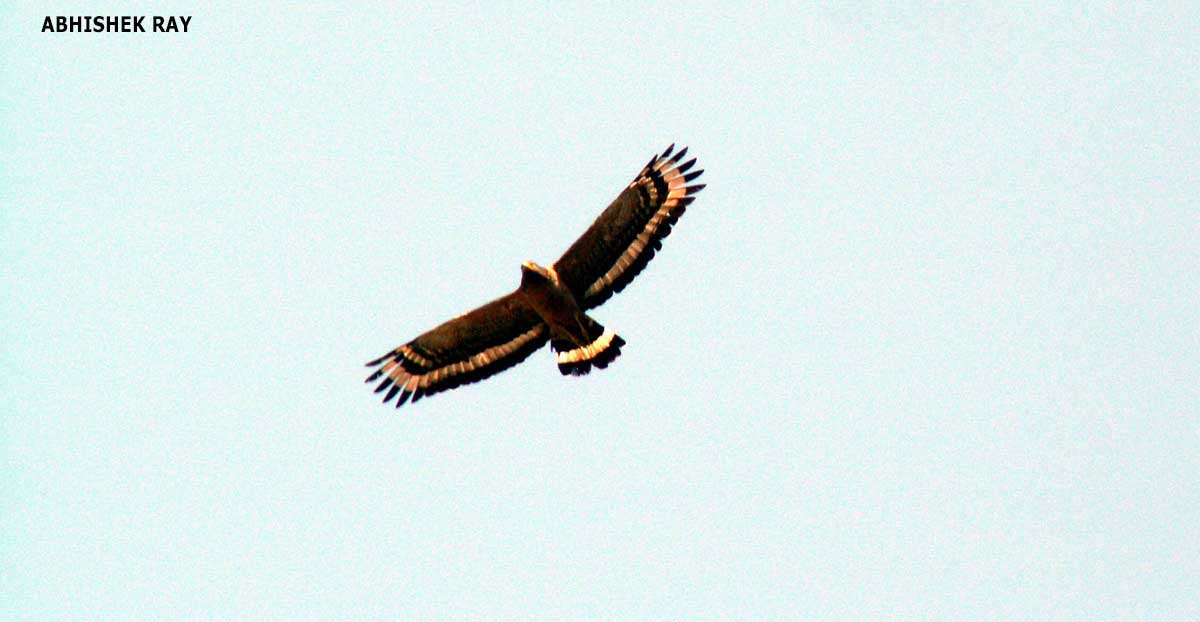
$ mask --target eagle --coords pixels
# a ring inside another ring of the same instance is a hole
[[[604,368],[619,356],[626,341],[585,313],[619,292],[647,265],[703,184],[691,184],[704,170],[691,171],[697,159],[684,160],[687,148],[673,153],[674,143],[660,155],[656,154],[582,235],[552,266],[544,267],[528,260],[521,265],[521,282],[515,291],[450,320],[366,364],[377,368],[366,380],[367,384],[381,380],[374,392],[385,392],[384,404],[399,395],[396,406],[492,376],[521,362],[549,341],[562,375],[586,375],[593,367]]]

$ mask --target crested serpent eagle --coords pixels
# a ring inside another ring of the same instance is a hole
[[[583,375],[593,367],[604,368],[618,356],[625,341],[585,313],[624,288],[644,268],[703,184],[688,185],[704,171],[687,172],[695,165],[695,158],[683,162],[687,148],[673,154],[674,144],[660,155],[655,155],[577,241],[550,268],[528,261],[521,266],[522,278],[517,290],[446,322],[366,365],[379,368],[366,379],[368,383],[382,379],[375,392],[386,392],[384,403],[399,395],[395,406],[494,375],[520,362],[550,341],[562,374]]]

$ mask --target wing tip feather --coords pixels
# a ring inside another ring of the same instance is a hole
[[[395,383],[392,387],[382,401],[382,403],[386,404],[392,400],[395,396],[401,389],[401,385]]]
[[[386,354],[365,364],[365,366],[369,367],[373,367],[379,365],[387,359],[396,355],[396,350],[392,350]]]
[[[388,376],[378,385],[374,391],[374,393],[380,393],[393,383],[395,379],[390,376]]]
[[[411,393],[405,388],[401,393],[399,398],[396,403],[394,407],[398,409],[409,400]]]

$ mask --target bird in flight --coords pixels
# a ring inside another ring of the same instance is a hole
[[[366,365],[377,368],[366,380],[367,384],[382,379],[374,392],[386,392],[384,404],[399,395],[395,406],[481,380],[520,363],[549,340],[562,375],[586,375],[593,367],[604,368],[617,357],[626,341],[585,313],[623,289],[648,263],[703,184],[688,185],[704,171],[687,172],[695,165],[695,158],[683,162],[687,148],[673,154],[673,145],[654,157],[572,246],[549,268],[527,260],[521,267],[521,283],[515,291],[441,324]]]

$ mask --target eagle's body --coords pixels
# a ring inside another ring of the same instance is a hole
[[[444,323],[367,365],[383,365],[366,379],[368,383],[383,378],[375,392],[387,391],[385,403],[400,393],[397,405],[493,375],[518,363],[550,341],[562,374],[586,375],[593,366],[603,368],[618,356],[625,341],[584,313],[622,289],[648,263],[675,222],[703,185],[685,185],[701,174],[700,170],[685,175],[696,159],[680,163],[686,148],[671,157],[672,147],[645,166],[640,173],[555,264],[547,268],[525,261],[518,290]]]
[[[626,342],[585,314],[580,308],[571,291],[562,284],[553,268],[544,268],[532,262],[526,262],[522,267],[522,280],[517,292],[534,310],[549,328],[552,348],[559,353],[557,358],[560,369],[565,374],[581,375],[587,373],[592,365],[603,368],[620,354],[620,346]]]

